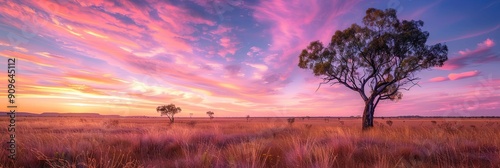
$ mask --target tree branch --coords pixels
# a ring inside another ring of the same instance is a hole
[[[374,107],[378,107],[377,106],[381,98],[380,94],[376,99],[376,101],[374,105]]]

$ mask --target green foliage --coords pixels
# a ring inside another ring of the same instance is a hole
[[[173,104],[168,104],[170,105],[166,105],[158,106],[156,110],[157,110],[157,112],[161,113],[161,116],[166,115],[169,119],[171,124],[172,123],[174,122],[174,115],[181,112],[183,110],[179,107],[177,107]]]

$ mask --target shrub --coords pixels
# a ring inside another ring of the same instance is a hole
[[[392,120],[388,120],[387,122],[386,120],[386,124],[390,126],[392,126],[393,122]]]
[[[116,120],[109,120],[104,122],[103,125],[107,128],[115,127],[118,126],[119,122],[119,121],[115,119]]]
[[[196,127],[194,126],[198,123],[195,121],[189,121],[188,123],[187,121],[187,125],[191,126],[192,127]]]

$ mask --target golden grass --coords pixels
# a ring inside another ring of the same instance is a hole
[[[252,118],[249,123],[244,119],[176,119],[176,124],[168,125],[165,118],[89,118],[81,119],[77,118],[19,117],[16,124],[17,161],[13,162],[7,158],[7,151],[3,149],[0,159],[0,167],[247,167],[251,168],[256,167],[498,167],[500,163],[500,120],[489,119],[377,119],[375,128],[366,132],[361,132],[359,119],[333,118],[326,120],[322,118],[298,119],[291,125],[287,123],[287,118]],[[8,125],[6,118],[2,118],[0,125]],[[5,142],[2,147],[7,148]]]

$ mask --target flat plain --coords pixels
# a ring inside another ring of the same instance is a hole
[[[288,123],[286,118],[223,118],[176,118],[175,123],[169,124],[166,118],[115,118],[43,117],[17,117],[16,122],[16,142],[17,158],[15,162],[8,158],[8,151],[2,150],[0,157],[0,167],[499,167],[500,163],[500,118],[375,118],[375,128],[368,131],[361,131],[361,118],[320,118],[296,117],[293,123]],[[4,117],[0,119],[0,125],[8,126],[8,118]],[[4,142],[8,140],[8,134],[3,132]],[[7,143],[2,143],[3,149],[9,148]]]

